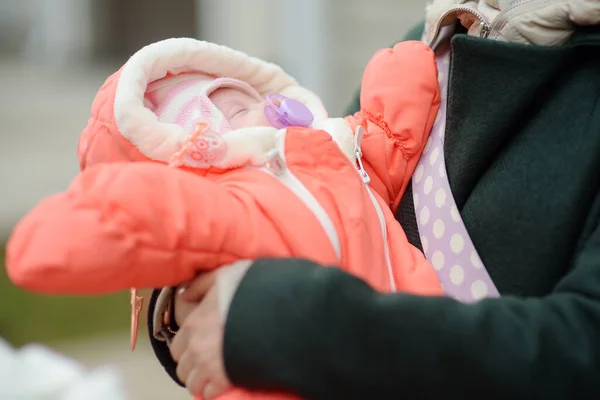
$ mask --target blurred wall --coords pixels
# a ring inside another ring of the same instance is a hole
[[[22,45],[26,38],[29,28],[31,18],[29,13],[31,0],[22,0],[17,2],[9,0],[0,0],[0,56],[10,54],[15,54]]]
[[[121,59],[127,58],[142,47],[150,43],[172,37],[195,37],[197,29],[196,12],[196,0],[97,0],[94,2],[97,21],[94,32],[98,39],[96,43],[96,54],[100,57],[117,57]]]
[[[339,116],[349,102],[359,84],[363,69],[371,56],[378,48],[389,46],[401,39],[407,30],[422,19],[426,0],[252,0],[197,0],[199,34],[202,38],[224,44],[279,64],[304,85],[321,95],[332,116]]]
[[[12,2],[15,8],[19,7],[26,10],[28,27],[27,36],[21,51],[23,57],[30,62],[61,66],[76,60],[83,60],[89,58],[93,50],[94,39],[93,30],[94,17],[93,10],[94,0],[27,0]]]
[[[198,28],[194,0],[0,0],[0,143],[0,245],[17,221],[42,198],[65,188],[78,171],[76,148],[79,134],[87,123],[91,103],[99,87],[138,48],[155,41],[176,36],[195,37]]]

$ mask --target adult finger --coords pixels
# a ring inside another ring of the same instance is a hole
[[[195,361],[190,351],[183,354],[180,360],[177,364],[176,370],[176,374],[180,381],[185,385],[189,382],[191,373],[194,369],[194,365]]]
[[[190,373],[188,377],[188,382],[185,384],[188,391],[192,396],[202,396],[206,386],[209,384],[208,377],[202,372],[201,368],[194,368]]]
[[[179,362],[189,344],[191,334],[188,329],[181,328],[177,333],[173,339],[169,348],[170,353],[172,357],[175,362]]]
[[[205,385],[201,394],[205,400],[212,400],[216,398],[227,391],[227,390],[231,388],[231,385],[223,382],[219,382],[218,380],[211,380]]]
[[[215,328],[215,324],[210,322],[211,309],[216,307],[212,302],[203,301],[193,307],[194,308],[183,323],[173,339],[169,349],[173,360],[177,362],[184,353],[191,350],[192,342],[200,340],[206,336],[208,332]]]
[[[241,260],[217,270],[215,286],[216,286],[220,316],[223,321],[226,320],[229,308],[239,284],[252,264],[252,260]]]
[[[174,308],[173,313],[174,311],[175,320],[178,326],[182,326],[190,315],[191,315],[198,305],[198,302],[188,302],[184,300],[180,297],[176,295],[174,303]]]
[[[223,390],[220,390],[214,383],[210,382],[208,382],[204,387],[202,391],[202,395],[204,400],[212,400],[218,396],[219,395],[223,393]]]
[[[215,283],[217,271],[215,269],[214,271],[206,272],[199,275],[191,281],[190,281],[188,285],[184,286],[179,289],[178,293],[184,301],[193,302],[201,300]]]

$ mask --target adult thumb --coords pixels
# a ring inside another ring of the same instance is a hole
[[[177,294],[186,302],[195,302],[200,301],[215,284],[217,271],[211,271],[202,273],[186,284],[179,289]]]

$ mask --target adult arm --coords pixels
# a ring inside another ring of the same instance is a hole
[[[446,298],[422,298],[399,294],[385,295],[376,293],[362,282],[336,269],[324,268],[302,260],[260,260],[251,267],[235,295],[226,322],[224,353],[227,371],[234,384],[255,388],[288,388],[310,399],[446,398],[476,399],[485,398],[576,398],[600,392],[600,244],[600,233],[595,231],[569,267],[569,272],[556,286],[554,291],[544,298],[522,298],[508,297],[486,300],[474,305],[465,305]],[[360,108],[357,99],[347,112],[356,112]]]
[[[357,279],[335,268],[324,268],[303,260],[259,260],[248,270],[233,299],[226,323],[224,348],[225,366],[234,385],[260,389],[289,389],[309,399],[348,399],[443,398],[479,399],[484,398],[573,398],[582,393],[600,393],[600,242],[600,230],[597,230],[574,262],[574,267],[547,297],[529,299],[509,297],[485,300],[473,305],[466,305],[447,298],[428,298],[399,294],[379,294]]]

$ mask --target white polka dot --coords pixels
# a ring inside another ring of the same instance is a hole
[[[430,216],[430,212],[427,206],[424,206],[422,210],[420,212],[420,220],[423,225],[425,225],[428,223]]]
[[[449,66],[450,61],[449,54],[448,52],[447,54],[443,56],[441,60],[441,64],[445,66]]]
[[[458,222],[460,221],[460,214],[457,209],[456,206],[457,205],[452,205],[451,210],[451,216],[453,220],[453,221]]]
[[[448,90],[447,85],[445,85],[440,88],[440,97],[441,101],[443,101],[445,100],[447,96],[447,92]]]
[[[424,167],[423,165],[419,165],[416,169],[415,171],[414,178],[416,183],[419,183],[421,180],[423,176],[424,171]]]
[[[445,231],[445,227],[444,222],[440,219],[438,219],[434,222],[433,227],[433,233],[436,238],[439,239],[444,236]]]
[[[432,259],[432,264],[434,268],[435,269],[439,271],[440,270],[444,267],[444,254],[439,251],[437,251],[433,254]]]
[[[459,265],[455,265],[451,268],[450,273],[450,279],[453,284],[457,286],[463,283],[464,279],[464,269]]]
[[[425,254],[428,250],[428,239],[426,237],[422,236],[421,237],[421,243],[423,250],[423,251]]]
[[[445,78],[445,73],[443,71],[439,71],[438,74],[438,81],[439,85],[440,83],[441,85]]]
[[[420,199],[418,193],[413,193],[413,198],[415,207],[418,207],[419,205],[419,201]]]
[[[484,282],[480,280],[476,280],[471,286],[471,293],[474,299],[478,300],[482,299],[487,296],[488,292],[488,288],[485,282]]]
[[[436,115],[436,118],[434,122],[434,126],[437,125],[439,125],[441,121],[442,115],[442,113],[441,108]]]
[[[430,176],[428,176],[425,181],[424,186],[424,193],[427,195],[429,195],[432,189],[433,185],[433,178]]]
[[[472,264],[475,268],[480,269],[483,267],[483,264],[480,258],[476,252],[477,251],[472,251],[471,254],[470,259]]]
[[[439,175],[441,178],[445,178],[446,176],[445,163],[443,162],[441,162],[439,166]]]
[[[452,235],[450,242],[450,245],[452,250],[455,254],[459,254],[463,251],[464,247],[464,239],[462,235],[457,233],[457,234]]]
[[[431,146],[432,142],[432,138],[431,135],[428,139],[424,148],[424,153],[428,152]]]
[[[440,208],[445,204],[446,200],[446,193],[444,189],[443,188],[439,188],[435,195],[435,203],[438,208]]]
[[[439,157],[440,151],[439,147],[435,147],[432,151],[430,156],[429,159],[429,164],[433,166],[437,161]]]

